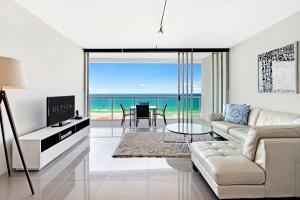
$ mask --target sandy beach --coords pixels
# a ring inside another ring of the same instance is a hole
[[[109,113],[92,113],[94,112],[90,113],[90,118],[93,120],[112,120],[112,115],[109,111]],[[115,120],[122,119],[122,113],[115,112],[113,115],[113,119]],[[177,114],[173,114],[173,115],[168,114],[167,117],[167,119],[177,119]],[[127,116],[126,118],[128,118]]]

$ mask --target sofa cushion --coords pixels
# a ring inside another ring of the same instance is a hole
[[[244,105],[240,104],[242,105],[230,105],[227,111],[225,116],[224,121],[240,124],[245,125],[247,125],[248,121],[249,114],[250,108],[250,106]]]
[[[290,122],[292,123],[289,124],[294,125],[300,125],[300,118],[296,119]]]
[[[300,118],[300,115],[296,114],[287,113],[274,111],[264,110],[263,109],[260,113],[255,126],[263,126],[282,125],[287,125],[291,123],[294,120],[298,118]]]
[[[258,119],[260,113],[262,109],[258,108],[251,108],[250,111],[248,121],[248,125],[251,126],[255,126]]]
[[[200,162],[207,172],[218,185],[238,185],[249,184],[247,185],[263,184],[265,181],[265,173],[258,165],[247,158],[241,155],[241,146],[235,143],[227,141],[208,141],[206,142],[195,142],[191,144],[191,149],[192,153],[198,160]]]
[[[210,116],[209,120],[210,122],[215,121],[222,121],[223,119],[222,114],[220,113],[212,113]]]
[[[249,127],[245,128],[233,128],[229,130],[229,135],[230,135],[235,138],[239,140],[240,142],[244,143],[247,137],[248,133],[249,132],[251,128]]]
[[[233,123],[222,121],[212,121],[211,124],[214,127],[212,128],[216,128],[222,131],[227,133],[227,134],[229,133],[229,129],[233,128],[237,128],[246,127],[248,126]]]
[[[300,138],[300,125],[283,125],[281,126],[269,126],[255,127],[251,128],[251,129],[248,134],[245,142],[243,148],[243,155],[251,160],[255,161],[256,152],[258,143],[260,139],[267,138]]]

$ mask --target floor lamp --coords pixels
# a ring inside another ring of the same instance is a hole
[[[16,89],[25,88],[25,84],[23,72],[20,63],[16,60],[11,58],[5,57],[0,57],[0,124],[3,142],[5,154],[8,173],[9,177],[11,175],[9,163],[7,147],[5,137],[4,127],[1,109],[2,102],[4,104],[13,135],[21,160],[32,194],[34,194],[34,190],[24,158],[22,150],[19,141],[14,121],[6,93],[3,89]]]

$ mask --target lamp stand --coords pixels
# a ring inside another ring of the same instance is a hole
[[[20,144],[15,125],[10,108],[7,96],[4,90],[0,89],[0,122],[2,135],[5,153],[6,160],[8,173],[9,177],[11,174],[9,164],[7,148],[5,138],[4,127],[1,109],[1,105],[2,101],[3,101],[8,117],[13,134],[16,145],[22,162],[27,179],[29,185],[31,190],[32,195],[34,195],[34,190],[29,174],[24,158]]]

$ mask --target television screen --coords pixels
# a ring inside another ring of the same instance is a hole
[[[73,118],[75,114],[75,96],[61,96],[57,97],[47,97],[47,126],[49,126],[57,124]]]

